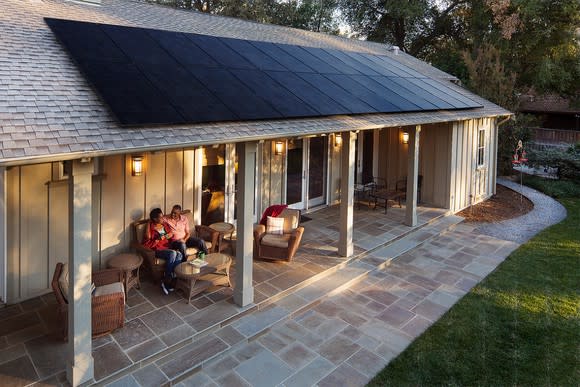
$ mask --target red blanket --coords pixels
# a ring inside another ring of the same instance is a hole
[[[259,223],[265,226],[267,225],[267,218],[268,216],[277,217],[284,209],[288,207],[288,205],[274,205],[267,207],[263,214]]]

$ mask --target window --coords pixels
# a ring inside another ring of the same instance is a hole
[[[480,129],[479,132],[478,138],[477,159],[477,166],[480,167],[484,165],[485,161],[485,129]]]

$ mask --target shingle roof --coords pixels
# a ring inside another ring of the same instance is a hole
[[[236,122],[164,127],[122,128],[92,89],[45,23],[43,17],[54,17],[95,22],[209,34],[213,35],[383,54],[388,55],[432,77],[448,80],[452,77],[404,53],[394,56],[385,45],[270,25],[251,22],[152,5],[141,2],[118,0],[103,0],[102,6],[97,7],[56,0],[0,0],[0,104],[0,164],[7,165],[77,157],[129,152],[144,149],[161,149],[246,140],[420,124],[505,115],[509,112],[455,85],[449,85],[484,106],[480,109],[398,114],[380,114],[285,120]]]

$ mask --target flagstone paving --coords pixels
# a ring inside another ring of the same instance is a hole
[[[438,319],[473,286],[486,276],[516,248],[518,244],[483,235],[477,232],[473,226],[461,224],[392,260],[388,249],[378,249],[364,258],[367,262],[384,263],[347,288],[309,308],[260,331],[258,321],[264,321],[264,326],[279,318],[280,309],[275,306],[231,327],[250,339],[238,349],[227,352],[203,365],[199,371],[181,381],[178,386],[247,385],[254,386],[362,386]],[[449,243],[453,243],[453,250],[446,247]],[[308,287],[317,287],[317,282]]]

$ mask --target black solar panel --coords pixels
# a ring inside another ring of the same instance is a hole
[[[62,20],[46,18],[46,22],[123,125],[170,124],[324,116],[343,114],[382,113],[474,108],[482,106],[443,83],[427,77],[388,56],[225,38],[194,34]]]

